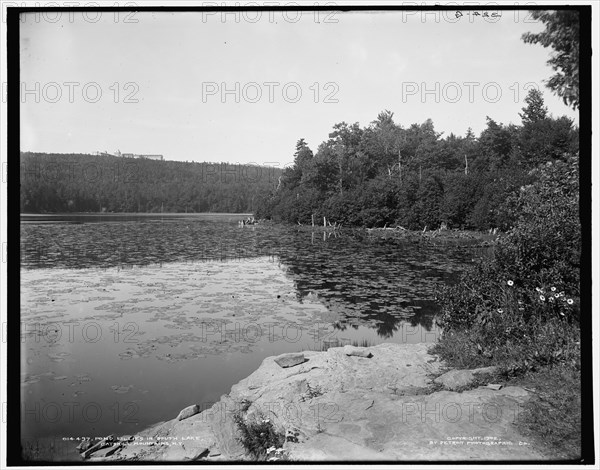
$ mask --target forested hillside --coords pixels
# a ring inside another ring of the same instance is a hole
[[[437,228],[444,223],[450,228],[465,228],[482,230],[494,227],[505,229],[512,223],[504,203],[509,196],[534,180],[531,170],[541,163],[565,159],[578,152],[578,132],[569,118],[549,116],[540,91],[531,89],[521,113],[522,125],[504,125],[487,116],[487,126],[478,137],[469,129],[465,136],[436,132],[432,120],[404,127],[395,123],[393,112],[383,110],[368,127],[342,122],[334,125],[327,141],[321,143],[314,154],[303,138],[297,142],[294,166],[285,170],[281,185],[258,207],[257,216],[295,223],[310,224],[312,215],[321,222],[324,215],[332,223],[367,227],[399,225],[409,229]]]
[[[281,169],[248,165],[145,160],[104,155],[21,153],[20,171],[21,175],[20,200],[21,212],[37,213],[52,212],[246,212],[253,212],[259,199],[277,185]]]

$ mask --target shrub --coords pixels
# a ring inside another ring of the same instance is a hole
[[[505,242],[499,244],[496,258],[498,270],[508,276],[518,276],[521,283],[531,287],[560,284],[568,291],[579,296],[579,273],[581,246],[581,229],[579,217],[579,198],[578,161],[577,157],[571,157],[565,162],[548,163],[532,171],[537,180],[535,184],[522,187],[519,195],[509,200],[509,206],[515,223]]]
[[[436,296],[443,310],[438,322],[444,330],[440,343],[434,350],[451,364],[465,366],[500,364],[515,372],[534,370],[539,366],[560,363],[579,368],[579,328],[580,308],[579,263],[581,239],[578,209],[578,158],[572,157],[565,162],[549,163],[535,170],[536,182],[521,189],[518,196],[509,201],[509,209],[512,213],[514,225],[507,235],[499,240],[493,260],[481,262],[453,286],[442,288]]]

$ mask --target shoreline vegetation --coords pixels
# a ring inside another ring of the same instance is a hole
[[[495,245],[493,258],[480,261],[453,286],[440,288],[436,298],[442,309],[440,323],[444,332],[432,351],[453,367],[475,367],[496,366],[501,377],[507,384],[520,384],[534,393],[534,398],[526,406],[519,427],[541,439],[563,456],[578,458],[581,454],[581,323],[582,315],[589,316],[590,312],[581,308],[583,291],[580,276],[581,250],[581,229],[579,207],[579,156],[574,154],[565,161],[548,162],[533,171],[534,181],[509,201],[515,224]]]
[[[458,229],[450,230],[446,229],[428,230],[426,226],[423,230],[410,230],[399,226],[393,227],[375,227],[369,228],[361,227],[329,226],[320,226],[300,225],[294,226],[290,224],[285,224],[295,228],[299,231],[314,232],[336,232],[339,234],[348,234],[352,236],[365,236],[374,239],[390,239],[412,241],[424,241],[446,243],[468,244],[470,245],[477,244],[483,246],[492,246],[499,238],[502,234],[491,230],[486,232],[471,230],[462,230]]]

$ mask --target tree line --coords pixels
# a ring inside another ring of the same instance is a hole
[[[256,216],[292,223],[308,224],[325,217],[333,223],[366,227],[401,226],[409,229],[438,228],[443,224],[450,228],[485,230],[494,227],[505,229],[511,225],[511,214],[504,208],[507,197],[533,181],[532,169],[541,163],[565,160],[578,152],[578,130],[567,116],[555,117],[549,115],[540,90],[531,89],[525,99],[520,125],[504,125],[487,116],[486,127],[477,137],[470,128],[464,136],[437,132],[431,119],[405,127],[394,122],[394,113],[384,110],[366,127],[342,122],[334,125],[327,141],[322,142],[314,153],[303,138],[297,142],[293,166],[284,170],[280,185],[260,201]]]

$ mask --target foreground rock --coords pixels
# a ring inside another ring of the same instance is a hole
[[[283,354],[273,359],[280,367],[284,368],[293,367],[300,364],[304,363],[306,360],[304,354],[300,353],[289,353],[287,354]]]
[[[350,345],[346,345],[345,347],[344,345],[344,353],[348,356],[354,356],[361,357],[370,358],[373,356],[372,352],[367,349],[369,348],[363,348],[355,347]]]
[[[490,367],[480,368],[468,370],[452,370],[443,374],[435,379],[434,382],[444,386],[444,388],[451,390],[455,390],[472,385],[470,384],[476,380],[476,374],[493,374],[498,369],[492,366]]]
[[[420,461],[443,460],[541,460],[549,457],[545,450],[517,432],[515,425],[523,405],[529,398],[528,391],[518,387],[508,387],[498,390],[482,387],[459,393],[448,390],[438,391],[432,380],[444,372],[443,364],[427,352],[427,345],[382,344],[371,348],[354,348],[349,356],[349,349],[334,348],[324,352],[303,352],[304,361],[291,367],[281,367],[273,356],[265,359],[259,369],[233,387],[231,392],[209,409],[180,421],[176,419],[149,428],[128,443],[123,443],[114,454],[104,457],[104,461],[132,460],[163,461],[223,460],[227,461],[249,459],[237,439],[239,433],[233,417],[236,412],[248,423],[269,420],[286,438],[284,453],[290,460],[321,461],[384,460]]]

